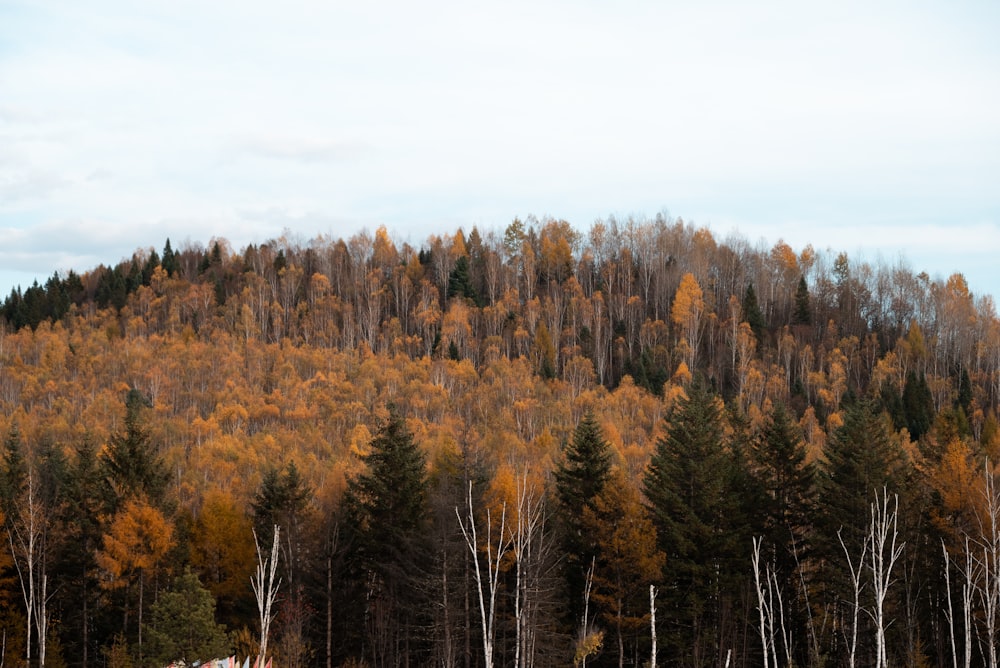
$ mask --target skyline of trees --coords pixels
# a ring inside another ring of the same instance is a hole
[[[591,665],[638,665],[650,659],[649,585],[656,585],[659,663],[677,665],[749,665],[763,658],[751,563],[755,546],[783,607],[786,638],[772,648],[804,665],[839,664],[851,654],[848,630],[874,640],[883,629],[890,661],[950,665],[952,629],[960,629],[962,591],[989,591],[964,554],[983,543],[990,516],[985,487],[999,448],[1000,328],[991,299],[972,295],[959,274],[937,283],[899,266],[853,266],[848,257],[723,240],[676,220],[600,222],[584,235],[561,221],[516,221],[502,233],[434,235],[421,249],[395,243],[384,229],[343,240],[273,241],[235,253],[226,242],[142,252],[120,265],[71,275],[7,298],[0,315],[0,417],[4,538],[31,524],[21,499],[34,499],[44,551],[29,557],[48,578],[45,611],[25,602],[17,570],[26,552],[0,553],[0,617],[11,652],[39,659],[38,630],[45,626],[49,665],[103,665],[157,651],[154,606],[174,592],[201,597],[184,577],[186,566],[213,600],[235,650],[252,652],[257,617],[249,581],[255,562],[253,527],[265,546],[278,523],[281,591],[270,646],[286,665],[398,665],[483,665],[489,651],[496,665],[568,665],[576,654]],[[883,606],[887,625],[853,614],[848,556],[861,559],[876,493],[899,496],[894,519],[905,546]],[[491,641],[485,645],[474,575],[474,556],[499,568],[477,582],[495,601]],[[973,641],[989,633],[984,594],[967,604]],[[492,528],[492,552],[463,538],[464,527]],[[859,662],[882,658],[862,645],[854,654]],[[945,582],[942,540],[949,556],[950,581]],[[941,617],[951,595],[954,624]]]

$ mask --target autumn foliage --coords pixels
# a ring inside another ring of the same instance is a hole
[[[545,504],[543,553],[519,576],[513,551],[501,564],[497,664],[566,665],[572,660],[584,608],[605,640],[594,665],[638,665],[650,659],[648,585],[660,585],[660,646],[677,653],[669,665],[715,665],[732,648],[739,666],[755,661],[748,579],[753,536],[766,536],[797,615],[827,615],[825,629],[799,621],[796,660],[813,666],[842,657],[840,578],[829,534],[869,507],[874,483],[895,485],[906,515],[908,588],[891,610],[890,654],[900,661],[942,663],[948,641],[937,607],[942,598],[940,540],[956,556],[981,525],[983,505],[973,491],[1000,455],[1000,324],[992,297],[973,293],[960,273],[939,281],[900,264],[874,265],[786,244],[755,247],[664,216],[649,220],[600,220],[584,233],[557,219],[515,221],[503,231],[434,234],[418,246],[396,242],[385,228],[344,238],[278,239],[236,250],[224,240],[138,251],[129,259],[14,290],[0,309],[0,435],[18,434],[24,464],[46,476],[46,569],[52,582],[50,649],[71,665],[95,664],[124,642],[137,660],[152,603],[189,567],[216,600],[218,617],[234,632],[256,633],[249,575],[254,565],[253,523],[282,522],[284,591],[274,646],[289,666],[407,659],[414,665],[482,665],[469,565],[454,507],[467,517],[469,483],[476,512],[503,513],[517,527],[524,484]],[[13,556],[0,551],[0,624],[19,653],[24,620]],[[566,460],[579,425],[608,448],[599,460],[600,484],[589,490]],[[425,473],[385,488],[376,468],[398,434],[418,449],[405,460]],[[305,500],[260,514],[266,489],[292,469]],[[8,532],[20,482],[8,447],[1,481]],[[863,474],[852,468],[872,442],[880,453]],[[371,524],[405,518],[406,536]],[[531,577],[533,591],[519,589],[517,577]],[[412,487],[420,499],[389,497]],[[682,475],[699,484],[679,494]]]

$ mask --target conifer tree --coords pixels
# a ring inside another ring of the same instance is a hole
[[[864,398],[852,402],[846,407],[843,424],[833,431],[824,448],[824,460],[817,476],[817,499],[819,507],[814,519],[814,529],[811,544],[818,568],[813,573],[820,578],[818,592],[831,613],[852,628],[852,622],[844,622],[850,615],[845,602],[853,601],[856,591],[846,554],[857,564],[863,552],[870,526],[872,504],[884,490],[891,494],[899,494],[903,516],[900,520],[905,535],[907,499],[908,462],[904,452],[891,433],[889,418],[879,408],[877,402]],[[868,616],[859,617],[860,637],[874,632],[867,625]],[[835,651],[848,655],[851,651],[849,646],[842,645]],[[832,637],[828,639],[836,647],[844,638]]]
[[[195,661],[228,656],[231,649],[224,627],[215,622],[215,602],[210,592],[203,587],[198,578],[190,569],[185,569],[184,573],[175,578],[169,591],[161,593],[159,598],[151,607],[151,621],[147,629],[148,644],[147,649],[149,659],[157,665],[166,665],[179,660],[190,666]]]
[[[815,466],[806,461],[806,450],[798,429],[780,402],[774,408],[754,440],[751,455],[753,476],[763,494],[755,513],[764,520],[761,536],[768,565],[784,606],[788,633],[777,642],[787,642],[789,646],[780,648],[786,656],[797,656],[803,666],[808,662],[809,638],[807,602],[802,595],[801,584],[803,573],[802,567],[808,553],[806,541],[812,518],[815,475]]]
[[[933,422],[934,412],[933,398],[924,374],[917,375],[912,369],[907,375],[902,396],[902,402],[906,425],[911,437],[914,441],[918,440],[929,431]]]
[[[366,469],[350,482],[344,496],[347,570],[353,583],[361,585],[353,603],[362,605],[358,619],[365,619],[364,653],[372,664],[379,665],[392,656],[417,664],[421,651],[419,626],[425,621],[426,607],[421,605],[423,600],[421,583],[425,576],[431,551],[429,541],[428,485],[425,456],[415,442],[402,417],[393,410],[372,439],[369,453],[363,457]]]
[[[594,538],[584,528],[584,511],[589,508],[593,512],[597,499],[603,491],[611,473],[612,453],[592,412],[587,412],[574,430],[572,440],[566,447],[554,475],[558,502],[558,517],[562,531],[565,560],[564,570],[568,587],[569,609],[572,623],[578,623],[578,614],[582,609],[586,574],[595,551]]]
[[[753,446],[753,471],[765,494],[763,508],[759,509],[765,517],[765,530],[775,551],[778,570],[787,576],[795,567],[794,550],[801,549],[810,521],[816,468],[806,461],[806,451],[799,432],[782,404],[777,404],[765,422]]]
[[[767,326],[766,320],[759,306],[757,297],[752,282],[747,285],[742,304],[742,312],[744,315],[744,319],[751,327],[757,340],[762,341],[763,334]]]
[[[112,435],[102,458],[102,464],[113,502],[120,505],[130,498],[144,497],[156,506],[164,501],[169,474],[154,444],[150,443],[150,437],[145,422],[145,411],[151,407],[151,402],[137,390],[132,389],[128,392],[125,403],[126,410],[124,431]]]
[[[807,284],[804,275],[799,280],[795,296],[795,308],[793,314],[792,324],[801,325],[810,325],[812,320],[810,302],[810,298]]]
[[[732,632],[723,618],[724,610],[738,593],[745,567],[742,558],[748,552],[750,540],[740,525],[739,500],[732,492],[739,477],[733,456],[724,443],[724,422],[719,401],[699,377],[690,384],[687,398],[680,399],[668,417],[666,432],[658,441],[643,481],[644,491],[657,533],[659,547],[666,554],[665,585],[661,590],[664,616],[672,625],[666,631],[668,648],[679,656],[688,656],[692,665],[704,665],[716,659],[727,634]]]

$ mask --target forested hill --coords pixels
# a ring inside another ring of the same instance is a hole
[[[270,647],[283,665],[380,665],[402,656],[413,665],[514,665],[569,665],[575,653],[593,651],[591,665],[637,665],[650,659],[649,584],[659,586],[658,636],[662,665],[756,664],[764,650],[751,571],[753,537],[765,537],[776,592],[784,597],[795,638],[771,635],[769,650],[805,665],[879,659],[882,646],[895,663],[951,665],[951,635],[940,611],[960,573],[943,582],[942,539],[958,565],[965,537],[982,538],[983,512],[997,512],[978,491],[1000,450],[1000,324],[991,297],[973,295],[959,272],[940,282],[902,265],[873,265],[809,248],[755,246],[674,220],[596,222],[585,234],[558,220],[515,221],[501,232],[459,231],[431,237],[419,247],[396,243],[384,228],[343,239],[277,240],[236,250],[224,240],[136,252],[131,259],[12,291],[0,310],[0,431],[5,439],[0,495],[8,536],[21,536],[28,506],[42,508],[46,553],[35,565],[49,576],[48,608],[40,615],[23,595],[17,569],[29,559],[14,538],[0,555],[0,628],[6,630],[8,658],[28,647],[39,657],[39,620],[47,619],[48,657],[74,665],[168,659],[161,601],[177,588],[205,586],[231,634],[228,649],[252,654],[259,630],[249,578],[256,563],[251,525],[268,541],[272,524],[282,525],[284,592]],[[899,495],[900,566],[878,623],[871,580],[852,612],[844,551],[860,556],[871,503],[880,490]],[[482,556],[482,592],[498,596],[494,630],[482,619],[462,529],[497,521],[506,499],[507,538]],[[998,633],[1000,622],[973,600],[967,612],[986,633]],[[580,625],[588,572],[593,582],[587,626]],[[505,555],[492,587],[485,576],[499,548]]]

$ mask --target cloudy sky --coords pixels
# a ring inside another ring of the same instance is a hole
[[[671,214],[726,235],[833,250],[907,263],[940,278],[961,270],[975,293],[1000,292],[1000,2],[790,2],[652,1],[365,2],[330,0],[0,0],[0,295],[65,269],[84,270],[128,256],[136,249],[225,237],[237,248],[277,237],[286,229],[305,239],[321,234],[345,236],[384,224],[397,238],[414,244],[461,226],[502,229],[516,216],[558,216],[585,230],[596,218]]]

